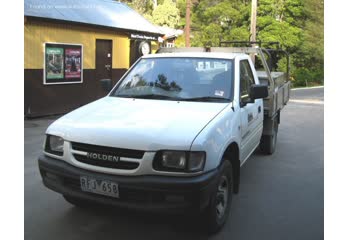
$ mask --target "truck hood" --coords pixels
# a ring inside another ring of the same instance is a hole
[[[90,144],[122,148],[134,149],[148,151],[156,151],[162,149],[185,150],[189,150],[193,141],[199,132],[217,115],[230,103],[197,102],[173,101],[146,99],[119,98],[115,97],[105,97],[73,111],[65,115],[51,124],[46,133],[63,137],[65,140]]]

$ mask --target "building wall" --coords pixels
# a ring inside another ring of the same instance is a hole
[[[101,39],[112,40],[113,49],[112,52],[112,79],[115,84],[129,67],[129,63],[130,41],[127,35],[110,30],[92,27],[67,24],[38,21],[37,20],[27,19],[24,25],[24,85],[25,89],[24,104],[24,114],[28,117],[32,117],[64,113],[95,100],[105,95],[102,91],[98,81],[95,77],[95,65],[96,39]],[[83,83],[52,85],[43,85],[43,79],[44,57],[44,42],[83,44]]]
[[[84,69],[95,69],[95,61],[96,39],[105,39],[113,41],[113,68],[129,68],[129,54],[130,42],[128,36],[116,33],[115,31],[95,28],[84,26],[77,26],[59,23],[44,22],[30,21],[25,24],[24,29],[24,69],[42,69],[44,62],[44,42],[50,42],[67,43],[82,44],[84,57],[83,62]]]

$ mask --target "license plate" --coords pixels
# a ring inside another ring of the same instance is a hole
[[[99,180],[92,178],[84,176],[80,176],[80,183],[82,191],[89,192],[102,195],[118,198],[119,198],[119,190],[118,185],[117,183],[105,180]]]

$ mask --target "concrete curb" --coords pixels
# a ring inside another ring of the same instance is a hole
[[[324,105],[324,101],[322,101],[310,99],[301,100],[297,99],[290,99],[289,102],[294,103],[310,104],[313,104]]]
[[[310,87],[296,88],[291,89],[292,91],[299,90],[311,89],[324,88],[324,86],[316,86],[314,87]]]

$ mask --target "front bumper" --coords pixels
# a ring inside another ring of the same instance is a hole
[[[196,212],[203,210],[208,205],[210,197],[215,188],[218,178],[218,170],[216,169],[198,176],[190,177],[150,176],[122,176],[99,173],[78,168],[67,163],[61,160],[54,159],[44,155],[39,156],[39,169],[45,186],[52,190],[62,194],[79,198],[98,203],[112,205],[121,207],[141,210],[164,211],[169,212],[182,210]],[[119,187],[120,197],[116,198],[85,192],[80,189],[80,176],[92,177],[96,179],[107,180],[118,183]]]

